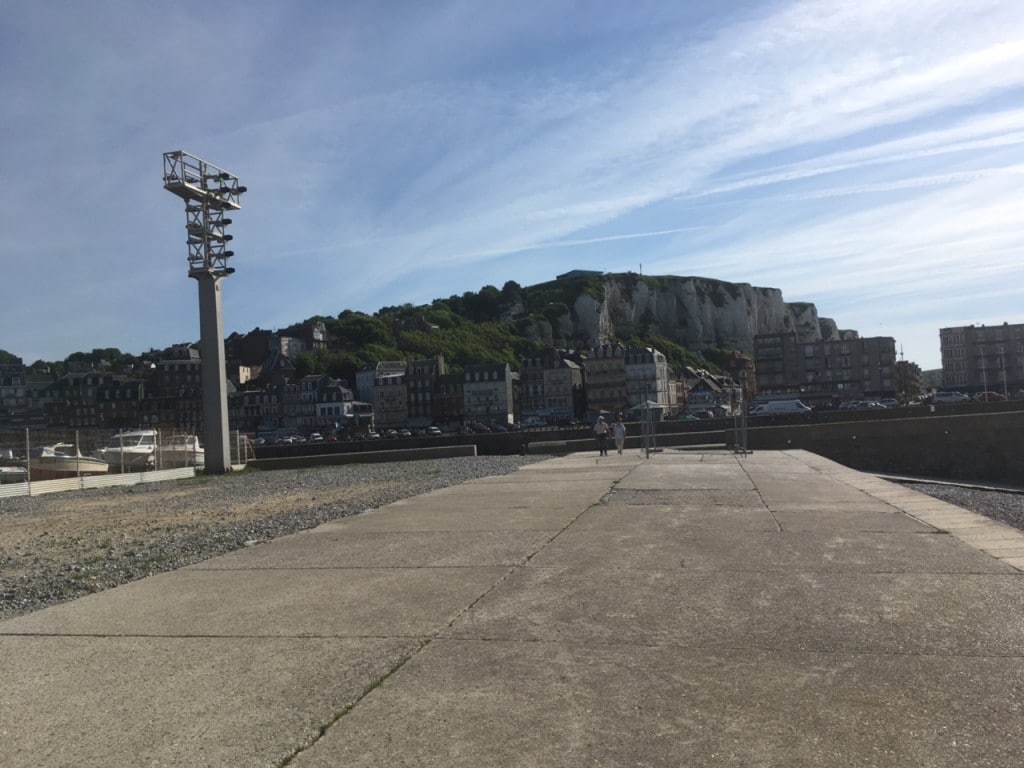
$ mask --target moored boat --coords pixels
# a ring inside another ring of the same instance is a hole
[[[109,469],[107,462],[97,458],[82,455],[76,445],[68,443],[59,443],[51,446],[43,446],[32,449],[28,459],[29,478],[34,481],[106,474]]]
[[[107,446],[97,452],[98,457],[108,463],[111,471],[118,472],[138,472],[152,469],[155,465],[155,455],[157,447],[157,431],[153,429],[138,429],[121,432],[111,438]]]
[[[205,464],[205,453],[196,435],[184,434],[171,436],[160,443],[158,452],[160,466],[164,468],[172,468],[192,466],[202,468]]]
[[[0,484],[16,483],[25,482],[27,479],[27,471],[25,467],[13,465],[2,465],[0,468]]]

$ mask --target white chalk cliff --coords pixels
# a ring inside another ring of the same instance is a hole
[[[526,335],[559,347],[594,346],[616,339],[627,340],[634,336],[660,335],[693,350],[728,347],[752,354],[754,335],[795,332],[800,341],[838,340],[841,334],[833,320],[818,317],[816,306],[806,302],[792,303],[784,301],[780,290],[726,282],[707,278],[666,276],[654,277],[627,274],[602,276],[599,280],[601,291],[587,290],[582,286],[569,311],[558,317],[533,315]]]

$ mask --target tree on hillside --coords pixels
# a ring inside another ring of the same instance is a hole
[[[392,346],[395,342],[389,326],[378,318],[363,313],[346,310],[339,315],[336,331],[340,339],[350,347],[359,348],[374,344]]]
[[[488,285],[483,287],[479,293],[466,292],[462,297],[463,307],[463,314],[470,320],[478,323],[499,321],[501,315],[501,294],[496,287]]]
[[[506,305],[510,305],[518,303],[522,301],[522,288],[517,282],[510,280],[504,284],[501,292],[503,301]]]

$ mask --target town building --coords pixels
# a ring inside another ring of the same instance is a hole
[[[138,426],[140,422],[140,402],[145,394],[145,384],[141,381],[103,371],[87,371],[66,374],[50,386],[52,396],[47,404],[46,413],[49,422],[72,427],[122,428]]]
[[[758,335],[754,337],[754,365],[757,383],[757,396],[761,398],[784,395],[799,398],[809,405],[831,407],[848,400],[877,400],[896,396],[895,369],[896,362],[895,341],[890,337],[859,338],[854,332],[844,332],[842,339],[810,342],[798,340],[795,333]]]
[[[508,363],[467,365],[463,372],[463,418],[465,422],[495,423],[505,425],[513,422],[515,401],[513,391],[513,375]]]
[[[624,362],[626,386],[626,395],[628,406],[657,407],[661,413],[667,413],[669,406],[669,367],[665,355],[658,350],[648,347],[639,347],[631,346],[626,348]]]
[[[525,358],[519,373],[519,420],[525,423],[559,424],[571,421],[576,417],[583,390],[583,370],[581,365],[562,351],[550,348],[537,355]]]
[[[1011,324],[1005,322],[1000,326],[973,325],[944,328],[939,330],[942,367],[942,389],[971,393],[994,391],[1007,397],[1024,396],[1024,324]]]
[[[361,370],[356,372],[356,388],[355,393],[358,400],[370,403],[375,403],[374,390],[379,379],[395,375],[405,375],[407,367],[404,361],[380,361],[375,364],[366,366]]]
[[[742,385],[727,374],[715,374],[703,369],[688,366],[683,370],[687,393],[685,411],[692,414],[710,413],[715,416],[734,415],[744,402]]]
[[[592,414],[606,413],[615,414],[626,411],[629,406],[627,394],[625,356],[625,348],[619,343],[609,343],[591,349],[587,355],[584,364],[585,387],[588,412]]]
[[[465,401],[464,396],[464,380],[462,372],[441,374],[438,378],[434,399],[435,415],[435,424],[441,427],[450,429],[461,426],[463,422]]]
[[[430,359],[415,360],[410,364],[408,374],[408,427],[425,427],[434,424],[437,418],[434,397],[439,378],[448,372],[443,355],[438,355]]]
[[[407,425],[409,416],[407,375],[403,363],[401,371],[384,369],[379,372],[372,393],[372,398],[375,425],[379,428],[401,428]]]

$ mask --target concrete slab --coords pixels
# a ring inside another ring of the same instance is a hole
[[[663,518],[662,525],[668,530],[694,528],[722,529],[736,532],[745,531],[775,532],[781,529],[769,510],[762,508],[746,508],[729,506],[647,505],[617,503],[618,496],[612,494],[610,503],[594,506],[572,524],[586,529],[594,519],[590,513],[596,509],[608,510],[628,520],[636,519]]]
[[[1021,665],[1014,659],[783,653],[685,649],[673,646],[590,645],[488,641],[434,641],[291,763],[296,768],[374,768],[391,765],[574,768],[581,766],[799,766],[803,768],[834,768],[838,766],[930,766],[945,768],[985,765],[1006,768],[1019,765],[1024,728],[1018,709],[1024,678]]]
[[[65,604],[0,623],[0,634],[40,634],[169,636],[334,637],[428,636],[438,632],[509,572],[506,567],[470,568],[227,569],[218,571],[186,569],[155,576]]]
[[[711,462],[701,461],[699,456],[679,455],[668,461],[649,461],[639,465],[622,480],[617,487],[621,489],[652,490],[680,490],[703,489],[738,490],[752,490],[755,486],[743,472],[737,472],[736,460],[728,459]]]
[[[395,504],[355,516],[337,519],[321,526],[323,530],[381,532],[444,531],[557,531],[569,524],[595,502],[592,498],[542,499],[535,495],[532,502],[519,497],[498,502],[492,497],[482,495],[468,498],[464,496],[436,497],[421,504]]]
[[[243,638],[7,636],[0,636],[0,762],[5,768],[147,766],[170,768],[260,766],[277,766],[318,738],[322,728],[422,645],[418,638]]]
[[[7,768],[128,765],[165,766],[501,766],[915,766],[1016,768],[1024,751],[1024,573],[1024,556],[998,559],[927,523],[956,509],[801,451],[759,452],[741,458],[720,450],[602,458],[586,453],[531,465],[515,475],[473,482],[400,502],[306,532],[0,624],[0,764]],[[960,535],[1015,556],[1014,539],[958,516]]]
[[[1024,592],[1019,574],[969,574],[818,572],[691,572],[680,570],[616,570],[604,568],[528,567],[514,572],[441,635],[450,637],[541,642],[668,644],[688,647],[796,650],[808,652],[1019,656],[1024,645],[1024,621],[1006,621],[1006,616],[1024,616]]]
[[[662,508],[595,508],[590,510],[569,529],[561,533],[530,560],[531,567],[564,566],[575,568],[644,569],[699,571],[752,571],[872,573],[1009,573],[1013,570],[982,552],[964,546],[952,536],[869,532],[746,530],[739,536],[736,528],[705,522],[700,526],[687,525],[675,512]],[[623,520],[624,513],[629,515],[627,525]]]
[[[412,568],[522,565],[554,536],[557,530],[525,531],[386,531],[332,526],[321,527],[313,531],[281,538],[261,545],[208,560],[189,568],[205,570],[289,568]]]
[[[605,498],[606,503],[645,506],[668,506],[687,510],[700,509],[733,510],[737,511],[768,510],[755,488],[743,489],[686,489],[626,488],[619,484]]]
[[[829,506],[823,499],[819,504],[788,504],[772,505],[772,514],[784,531],[812,530],[875,531],[935,533],[935,528],[908,516],[893,507],[886,506],[851,504]]]

